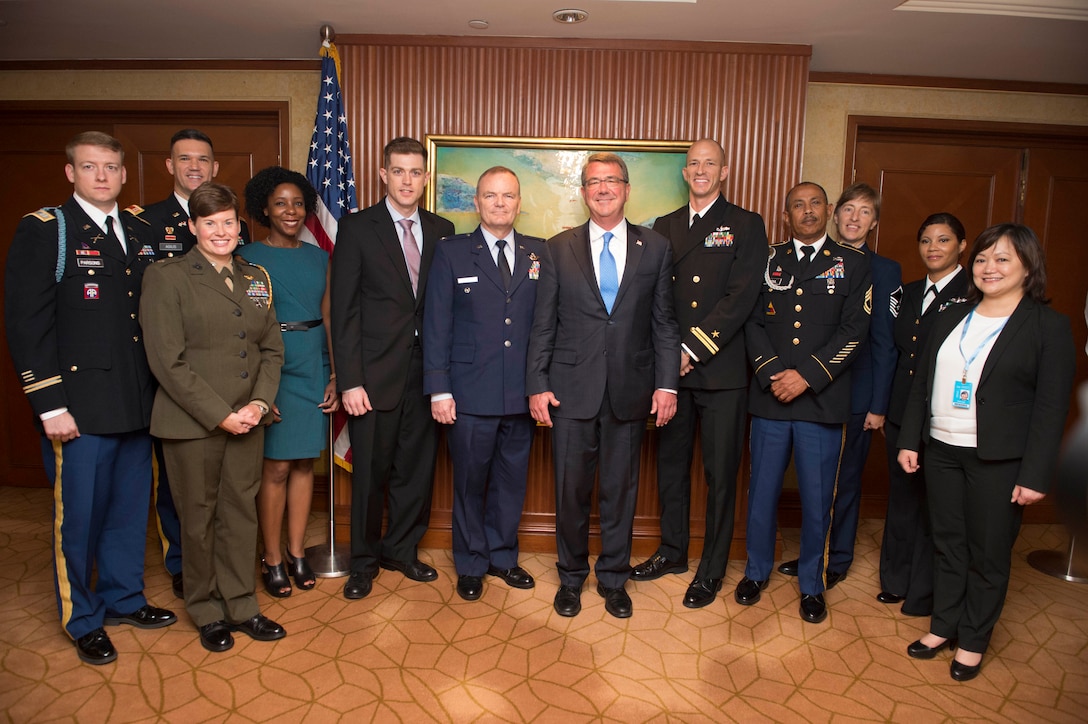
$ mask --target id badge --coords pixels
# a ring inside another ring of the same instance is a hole
[[[963,409],[971,409],[971,403],[973,383],[960,380],[955,382],[952,404],[954,408]]]

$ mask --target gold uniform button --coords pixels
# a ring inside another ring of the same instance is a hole
[[[135,313],[131,313],[130,316],[131,319],[135,320],[137,316]]]
[[[793,326],[795,327],[793,328],[800,328],[801,326],[801,322],[799,321],[795,321]]]
[[[676,281],[676,277],[674,276],[672,276],[671,279],[674,283]]]
[[[916,317],[915,325],[920,325],[920,319],[917,319]]]
[[[692,301],[691,304],[691,308],[693,308],[693,309],[698,307],[698,302],[696,301]]]
[[[127,294],[130,298],[134,296],[134,292],[130,291]]]
[[[801,312],[803,308],[802,305],[798,304],[796,305],[795,306],[795,311],[797,312]]]
[[[133,341],[135,342],[139,342],[139,336],[133,336]]]
[[[175,255],[173,254],[175,253],[171,252],[167,254],[168,258],[171,258]]]
[[[910,356],[911,359],[915,358],[915,354],[913,353],[911,353]]]
[[[917,336],[912,336],[912,341],[917,341]]]
[[[692,281],[695,283],[699,283],[701,280],[701,278],[697,275],[695,276],[693,276]]]
[[[92,269],[88,271],[88,275],[93,276],[95,275],[96,271]]]
[[[792,342],[795,346],[799,344],[800,342],[801,341],[797,338],[793,338]]]
[[[504,321],[504,323],[508,326],[512,324],[512,320],[510,318],[506,318]]]
[[[913,376],[914,372],[914,370],[909,370],[909,376]]]
[[[505,342],[504,340],[504,346],[508,348],[511,347],[511,343],[512,344],[510,340],[506,340]]]
[[[131,269],[126,269],[125,273],[127,274],[125,275],[131,276],[132,272]]]
[[[801,288],[797,288],[795,292],[795,293],[797,296],[801,296],[803,294],[803,290]]]
[[[73,365],[70,367],[70,371],[74,372],[79,370],[77,365]]]

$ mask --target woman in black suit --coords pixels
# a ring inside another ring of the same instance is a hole
[[[1023,225],[1001,224],[986,229],[975,241],[967,264],[971,275],[967,303],[951,308],[937,320],[915,376],[899,436],[899,463],[908,474],[917,471],[921,445],[925,443],[925,471],[935,552],[934,601],[930,632],[907,647],[910,657],[929,659],[958,639],[958,648],[950,669],[951,678],[963,682],[977,676],[994,627],[1002,610],[1008,585],[1012,547],[1018,534],[1023,506],[1040,501],[1047,492],[1059,450],[1075,372],[1075,353],[1069,319],[1047,307],[1044,253],[1034,233]]]

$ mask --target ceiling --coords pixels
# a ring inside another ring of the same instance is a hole
[[[316,59],[321,24],[330,23],[338,34],[423,34],[492,37],[509,36],[786,43],[812,45],[811,71],[952,77],[994,80],[1088,84],[1088,21],[950,12],[909,12],[896,9],[903,0],[525,0],[191,0],[178,3],[157,0],[0,0],[0,60],[138,59]],[[1028,6],[1068,6],[1072,14],[1088,18],[1088,0],[1014,0]],[[911,0],[912,4],[993,8],[1011,0]],[[589,19],[577,25],[561,25],[552,20],[552,11],[570,6],[588,11]],[[467,25],[470,20],[488,21],[487,30],[476,30]]]

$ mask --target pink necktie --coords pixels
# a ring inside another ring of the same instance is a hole
[[[400,219],[398,222],[402,229],[402,245],[414,294],[417,293],[419,272],[421,260],[420,252],[413,233],[412,232],[412,226],[414,222],[410,219]]]

